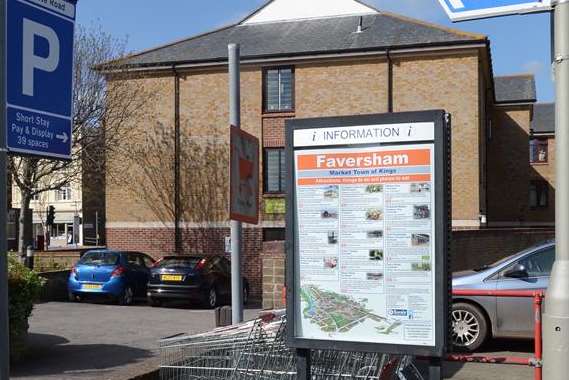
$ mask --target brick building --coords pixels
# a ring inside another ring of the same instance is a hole
[[[214,135],[228,144],[228,94],[227,43],[240,43],[242,56],[242,128],[259,137],[262,143],[261,220],[258,226],[245,225],[244,271],[252,284],[251,297],[263,298],[267,307],[275,306],[284,278],[283,260],[284,216],[284,123],[286,119],[438,109],[444,109],[452,114],[453,227],[456,231],[453,252],[460,267],[472,264],[472,260],[489,260],[530,242],[552,235],[549,231],[521,230],[489,230],[493,226],[517,228],[535,216],[528,205],[531,169],[543,170],[529,163],[528,147],[535,99],[535,82],[531,76],[493,77],[490,44],[486,36],[446,28],[377,10],[357,0],[272,0],[237,24],[133,55],[105,69],[111,82],[127,80],[152,90],[153,100],[134,122],[148,136],[176,130],[176,125],[200,141]],[[165,218],[169,204],[160,205],[141,199],[148,194],[136,195],[131,190],[144,185],[133,176],[123,182],[108,181],[106,187],[107,243],[112,248],[143,250],[157,256],[174,251],[174,220]],[[230,225],[224,217],[206,223],[185,219],[182,234],[187,251],[194,249],[223,252]],[[108,169],[124,167],[131,172],[138,170],[126,158],[107,162]],[[471,258],[481,238],[492,250]],[[510,193],[502,188],[508,177],[520,185]],[[130,72],[128,80],[112,67],[120,66]],[[209,195],[227,192],[227,186],[210,189]],[[175,177],[173,173],[162,182],[168,190]],[[162,175],[174,168],[164,158]],[[149,140],[132,139],[132,145],[142,145]],[[209,231],[206,239],[202,233],[205,228]]]

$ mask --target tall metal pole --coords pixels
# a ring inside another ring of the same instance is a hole
[[[0,0],[0,18],[1,22],[0,33],[0,380],[4,380],[9,378],[9,364],[10,360],[9,347],[9,326],[8,303],[8,282],[7,259],[7,230],[6,225],[7,203],[7,187],[6,158],[7,154],[6,147],[6,103],[5,82],[6,70],[5,65],[6,59],[6,53],[5,49],[6,43],[5,26],[7,21],[6,14],[6,0]]]
[[[236,324],[243,321],[243,289],[241,271],[241,247],[242,223],[238,221],[231,221],[231,278],[232,300],[232,323]],[[240,48],[238,44],[229,44],[228,48],[229,62],[229,81],[230,125],[240,128],[241,117],[240,112]]]
[[[555,45],[554,62],[556,89],[556,193],[556,260],[553,267],[551,278],[545,301],[546,306],[543,318],[544,379],[551,380],[566,380],[569,373],[569,226],[569,0],[556,0],[554,4],[554,35]]]

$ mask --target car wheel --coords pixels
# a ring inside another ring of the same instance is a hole
[[[134,299],[134,291],[132,287],[133,286],[126,286],[121,295],[119,296],[118,301],[119,305],[123,306],[127,306],[132,304]]]
[[[466,303],[455,303],[452,308],[452,326],[451,330],[453,343],[456,348],[463,351],[472,352],[478,349],[484,343],[488,336],[488,323],[482,311],[476,306]]]
[[[214,308],[218,306],[218,294],[216,289],[214,288],[216,287],[211,287],[207,294],[207,298],[206,303],[209,308]]]
[[[68,301],[71,302],[79,302],[81,301],[81,297],[77,295],[72,292],[68,292]]]
[[[249,291],[247,287],[244,287],[243,292],[242,298],[243,304],[243,305],[247,305],[249,301]]]
[[[152,307],[160,307],[162,305],[162,301],[155,299],[151,297],[148,297],[147,300],[148,305],[150,305]]]

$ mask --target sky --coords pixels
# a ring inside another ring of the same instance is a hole
[[[78,23],[87,27],[91,26],[100,27],[118,39],[126,39],[128,52],[133,52],[152,48],[170,42],[182,39],[238,21],[263,4],[265,0],[82,0],[78,1],[77,16]],[[505,17],[452,24],[442,9],[437,0],[365,0],[366,3],[377,8],[445,26],[487,35],[491,42],[493,65],[495,75],[506,75],[524,73],[536,74],[538,101],[554,101],[554,86],[552,81],[550,40],[551,36],[549,14],[537,14]]]

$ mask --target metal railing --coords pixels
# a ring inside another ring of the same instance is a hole
[[[455,289],[452,293],[453,297],[462,296],[479,296],[502,297],[527,298],[533,298],[534,330],[534,357],[529,358],[514,356],[485,355],[467,354],[451,354],[446,357],[446,361],[500,364],[521,365],[534,367],[534,380],[542,380],[542,306],[545,295],[543,291],[494,290],[496,291],[460,289]]]

